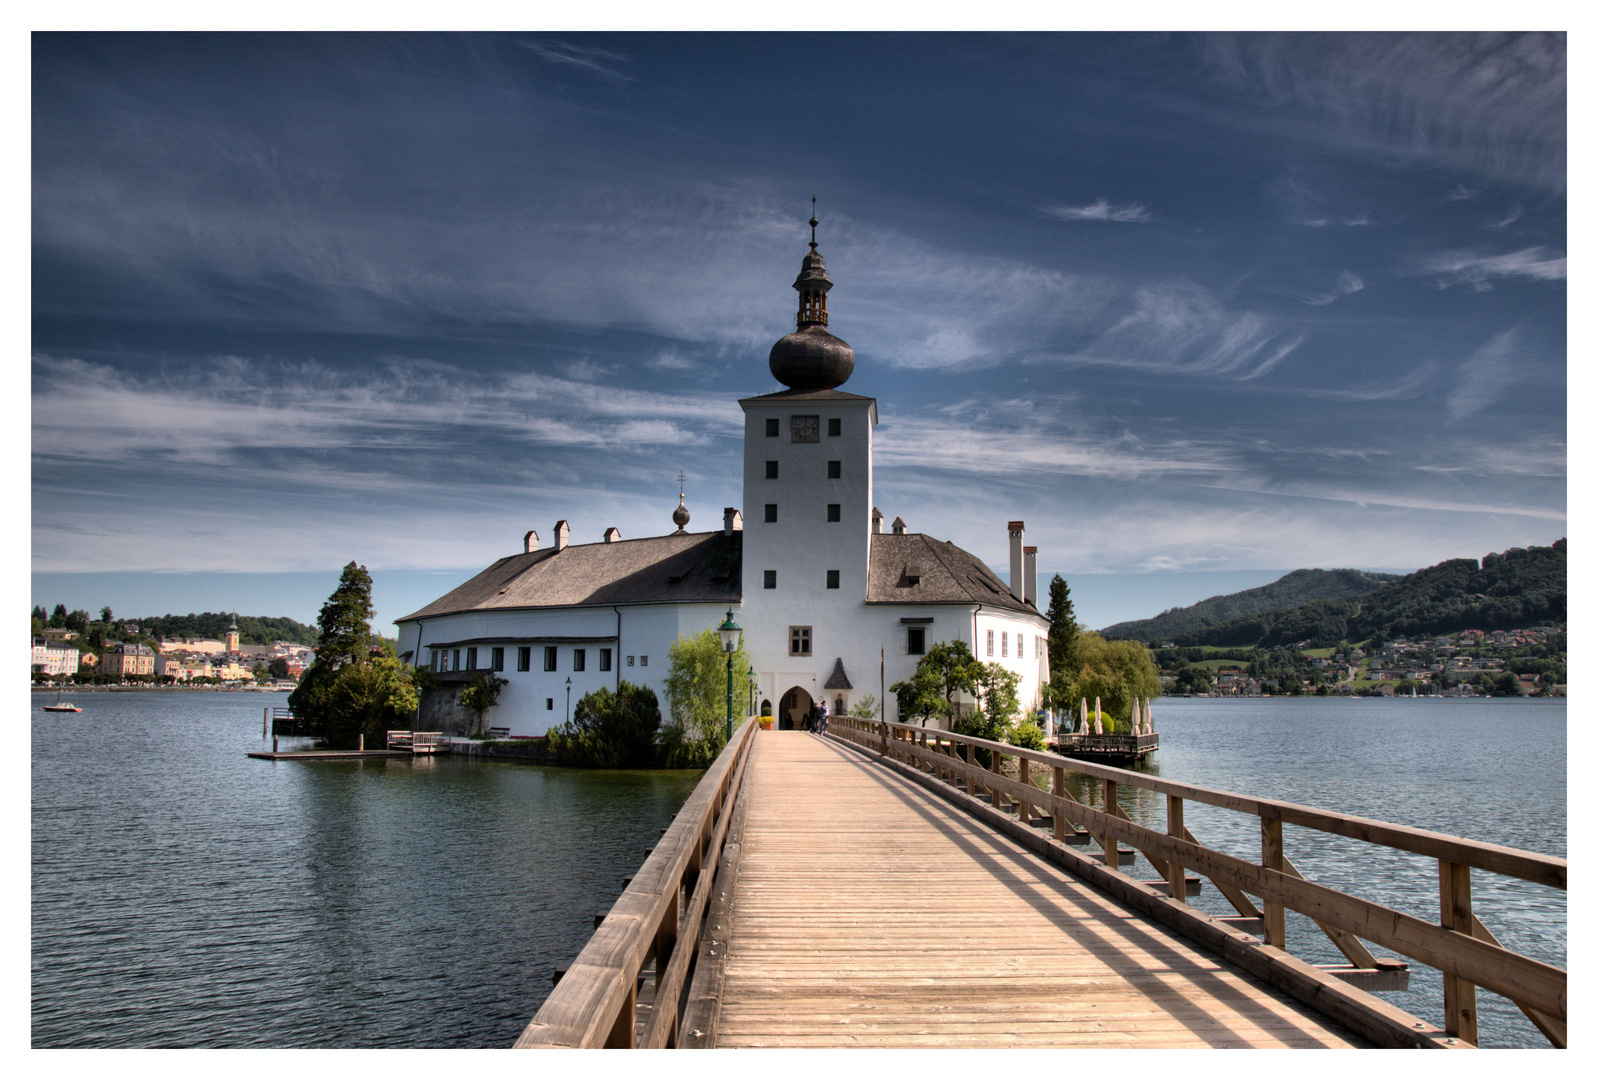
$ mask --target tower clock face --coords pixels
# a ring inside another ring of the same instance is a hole
[[[819,442],[820,420],[819,415],[795,415],[790,418],[791,441],[795,443],[810,443]]]

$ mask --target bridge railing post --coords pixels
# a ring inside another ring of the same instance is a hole
[[[1166,800],[1167,835],[1179,840],[1184,839],[1184,810],[1183,801],[1179,796],[1167,795]],[[1167,876],[1170,898],[1178,902],[1186,902],[1186,885],[1185,868],[1174,858],[1167,863]]]
[[[1286,872],[1283,842],[1282,819],[1273,817],[1261,817],[1262,848],[1262,868],[1280,873]],[[1263,926],[1265,944],[1286,949],[1285,920],[1285,908],[1281,902],[1262,897],[1264,901]]]
[[[1474,924],[1471,895],[1470,866],[1439,859],[1441,926],[1468,936],[1473,936]],[[1474,1044],[1478,1042],[1476,995],[1475,984],[1445,972],[1443,980],[1445,1028],[1449,1034]]]
[[[1105,865],[1112,869],[1119,869],[1119,842],[1107,832],[1097,837],[1102,850]],[[1110,817],[1118,817],[1118,786],[1117,781],[1106,779],[1104,783],[1104,796],[1105,814]]]

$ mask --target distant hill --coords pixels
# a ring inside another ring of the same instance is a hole
[[[142,633],[152,637],[175,638],[223,639],[234,617],[231,613],[191,613],[187,615],[169,615],[129,618],[125,622],[139,626]],[[316,627],[306,625],[285,617],[263,617],[241,615],[237,617],[241,644],[269,644],[275,641],[288,641],[310,646],[317,644],[319,635]]]
[[[1342,641],[1361,641],[1371,637],[1426,636],[1466,629],[1513,629],[1541,625],[1560,625],[1566,622],[1566,541],[1562,539],[1547,547],[1517,548],[1485,556],[1479,564],[1473,559],[1452,559],[1390,581],[1362,596],[1319,598],[1293,607],[1255,613],[1185,633],[1165,635],[1179,645],[1250,646],[1268,647],[1304,641],[1323,647]]]
[[[1387,583],[1398,580],[1399,575],[1367,572],[1349,569],[1301,569],[1290,572],[1271,584],[1236,593],[1212,597],[1188,607],[1170,609],[1151,619],[1122,622],[1099,631],[1106,639],[1126,638],[1140,640],[1174,640],[1181,644],[1192,643],[1181,640],[1205,630],[1264,613],[1278,611],[1316,600],[1356,598],[1368,594]]]

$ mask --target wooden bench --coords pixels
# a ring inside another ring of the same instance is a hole
[[[509,739],[511,730],[507,727],[490,727],[488,730],[488,737],[492,739]]]

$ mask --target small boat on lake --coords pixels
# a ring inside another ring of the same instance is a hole
[[[61,701],[59,692],[54,703],[45,705],[41,707],[43,711],[65,713],[81,713],[82,709],[71,702],[65,702]]]

